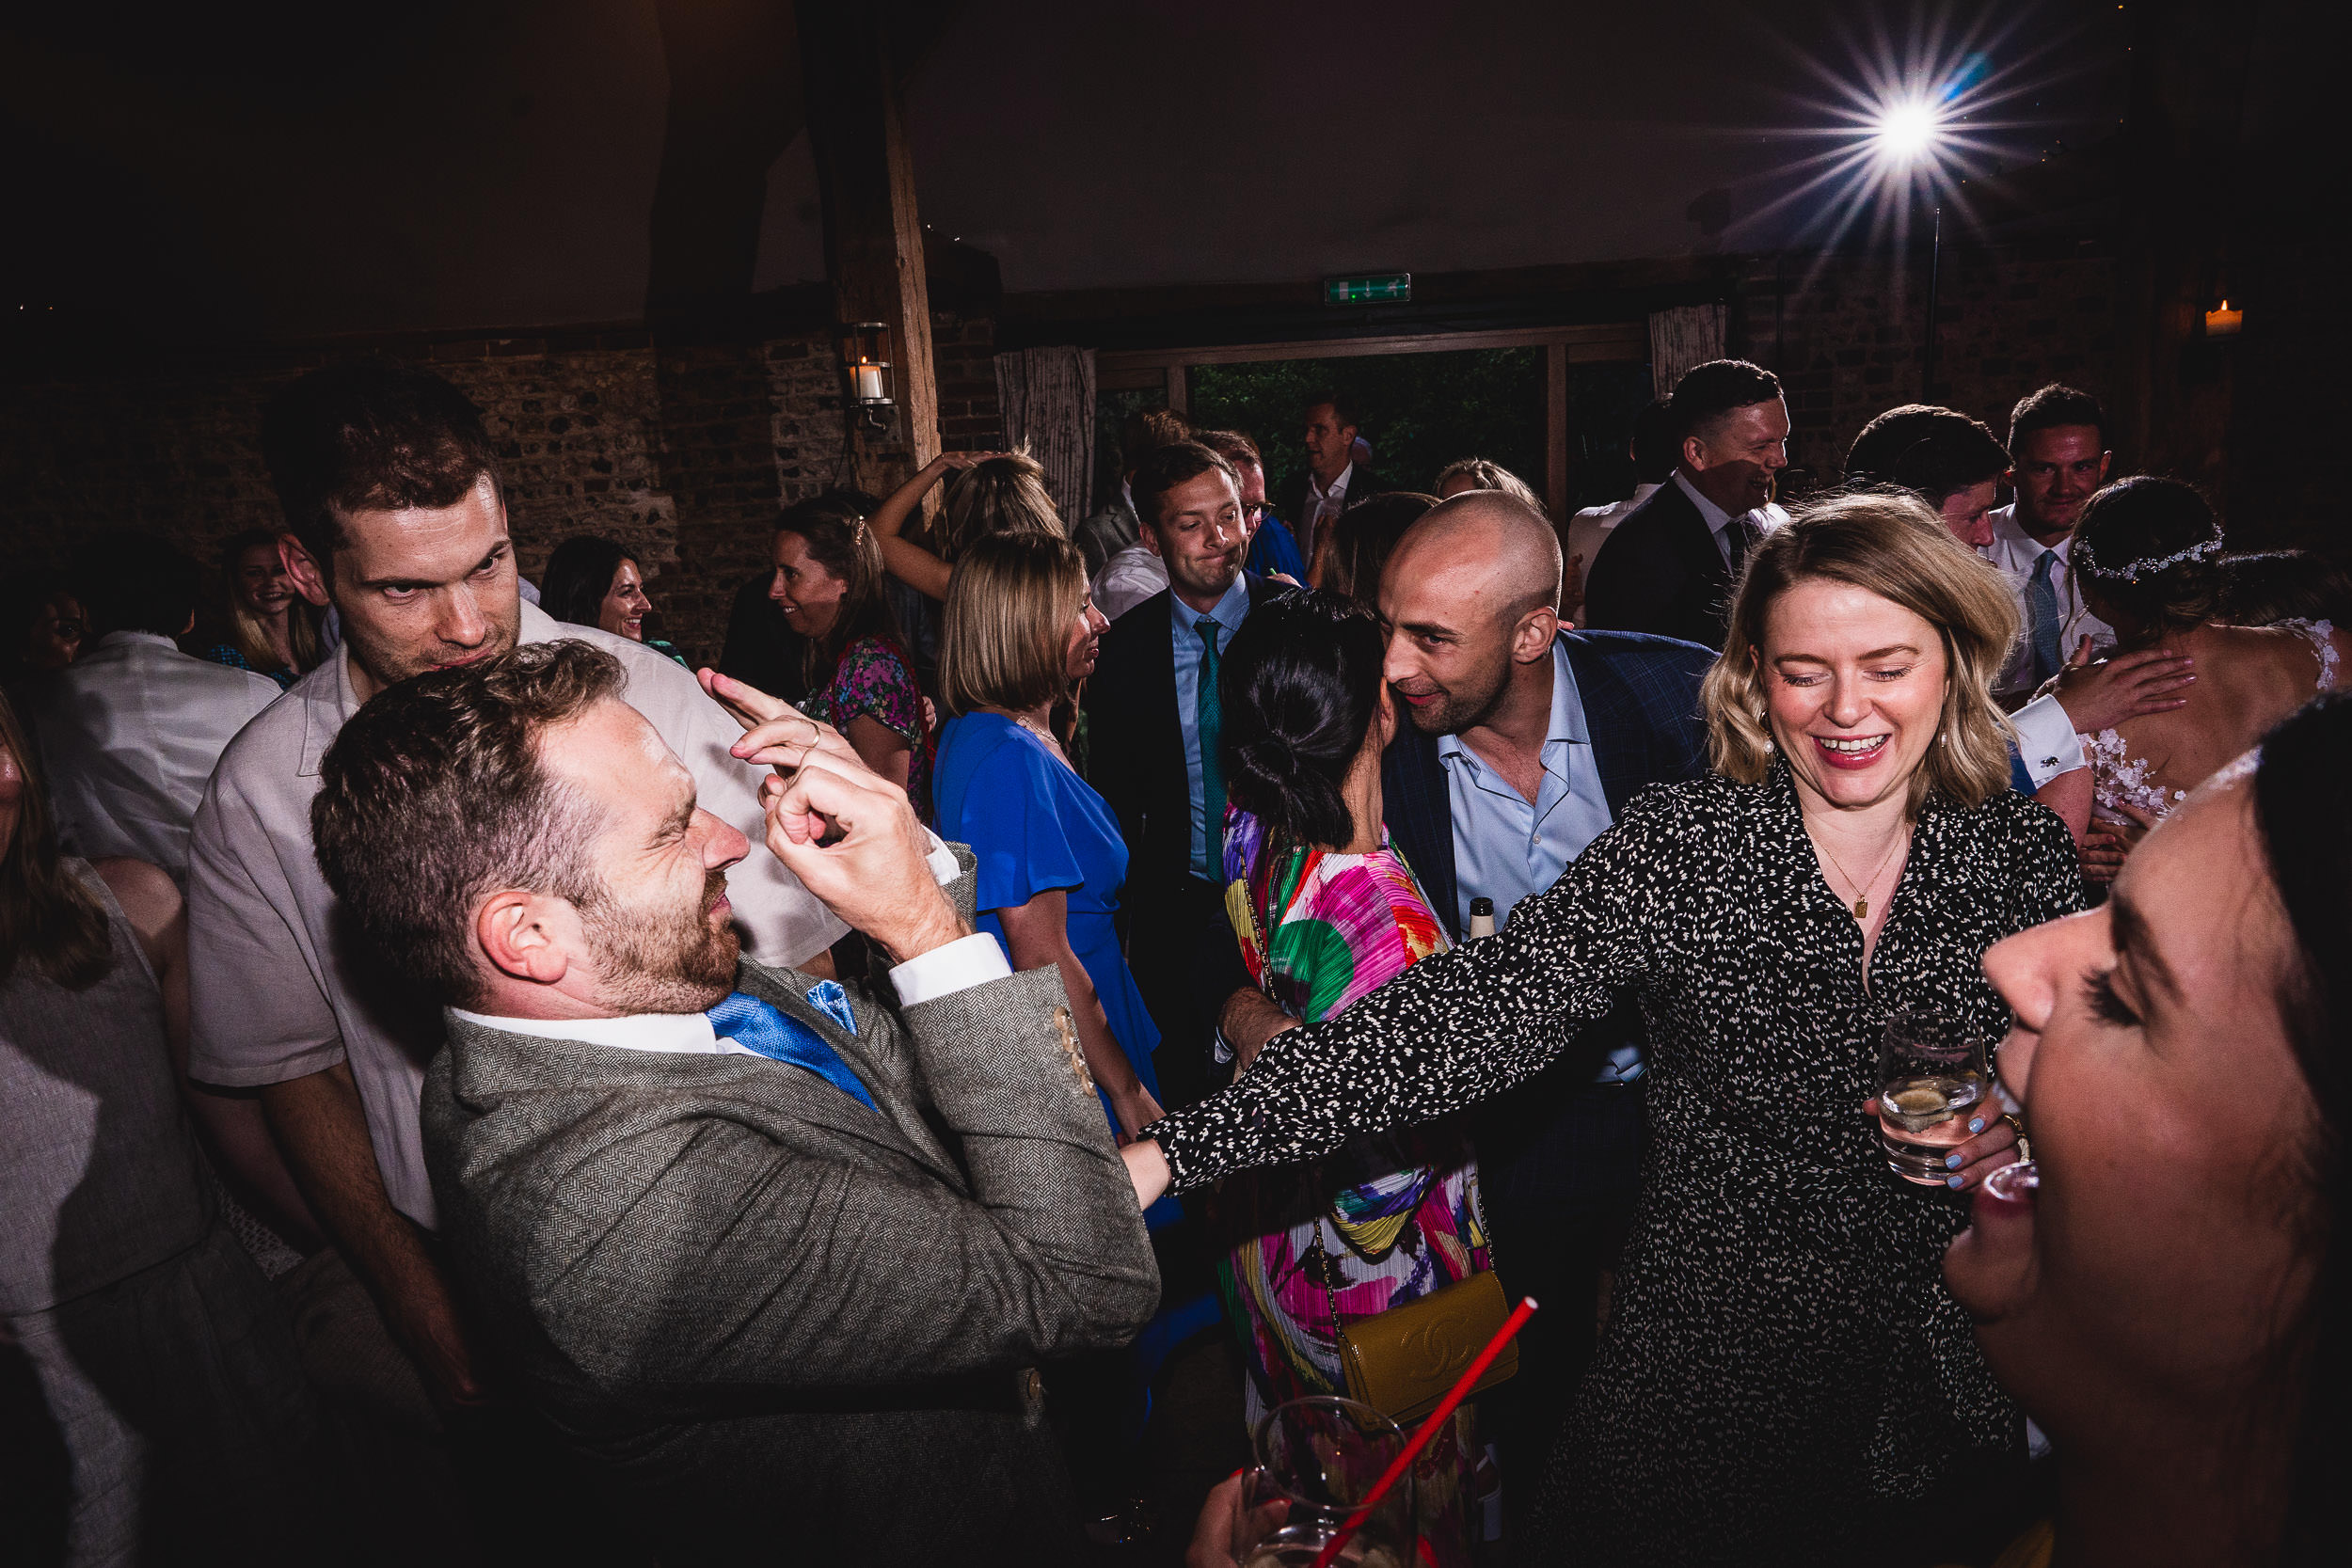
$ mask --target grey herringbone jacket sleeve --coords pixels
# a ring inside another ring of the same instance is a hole
[[[436,1064],[425,1110],[437,1185],[451,1197],[452,1243],[557,1404],[622,1405],[670,1419],[750,1398],[920,1383],[1125,1342],[1156,1308],[1159,1279],[1132,1188],[1081,1062],[1057,974],[1044,968],[896,1012],[853,986],[856,1034],[830,1033],[883,1105],[880,1117],[818,1076],[758,1057],[660,1054],[495,1033],[453,1021],[452,1051]],[[805,1018],[801,977],[745,964],[742,984]],[[960,1159],[926,1125],[923,1101]]]

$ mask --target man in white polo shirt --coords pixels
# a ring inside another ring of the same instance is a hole
[[[392,980],[351,932],[312,856],[310,814],[321,758],[348,718],[375,692],[424,671],[469,662],[525,644],[574,637],[612,652],[625,667],[625,696],[691,770],[706,807],[730,823],[756,832],[760,771],[730,754],[742,731],[685,670],[639,642],[556,622],[521,600],[495,449],[477,411],[460,391],[427,372],[366,361],[319,371],[286,388],[271,406],[263,443],[290,531],[280,541],[290,574],[306,598],[339,610],[344,641],[336,653],[240,733],[223,755],[194,822],[189,885],[194,1078],[215,1085],[256,1087],[289,1166],[335,1247],[304,1267],[331,1275],[304,1307],[365,1339],[373,1325],[339,1267],[357,1275],[436,1407],[448,1410],[484,1399],[482,1372],[435,1251],[436,1205],[421,1153],[418,1103],[425,1065],[443,1041],[438,1010]],[[739,873],[732,895],[746,951],[763,961],[809,967],[846,928],[771,857]],[[400,1402],[399,1357],[383,1357],[392,1387],[359,1390],[355,1397]]]

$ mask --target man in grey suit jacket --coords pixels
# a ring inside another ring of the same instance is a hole
[[[665,1561],[1064,1561],[1080,1551],[1074,1511],[1041,1408],[1035,1362],[1130,1339],[1156,1307],[1159,1282],[1133,1184],[1108,1137],[1054,971],[1011,975],[993,940],[970,934],[971,861],[931,841],[897,788],[866,770],[834,731],[793,716],[751,730],[739,752],[792,771],[767,783],[768,848],[893,961],[888,983],[840,985],[740,958],[723,889],[748,841],[695,804],[693,778],[618,695],[618,664],[588,644],[558,641],[392,687],[353,718],[325,759],[313,829],[322,866],[368,941],[448,1006],[449,1038],[424,1087],[424,1147],[456,1273],[515,1382],[617,1492]]]

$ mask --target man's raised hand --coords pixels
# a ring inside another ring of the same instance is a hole
[[[933,878],[928,863],[930,838],[901,789],[851,761],[847,768],[831,754],[813,754],[797,766],[789,780],[777,775],[762,782],[762,799],[767,814],[766,842],[778,860],[842,920],[878,942],[899,963],[969,933]]]

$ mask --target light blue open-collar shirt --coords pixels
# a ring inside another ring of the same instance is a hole
[[[1204,643],[1197,626],[1203,616],[1170,591],[1176,703],[1185,756],[1190,816],[1192,873],[1211,881],[1220,880],[1222,851],[1222,823],[1209,824],[1206,818],[1202,757],[1198,720],[1200,671]],[[1248,574],[1243,572],[1207,615],[1216,624],[1218,652],[1222,657],[1250,610]]]
[[[1459,928],[1468,932],[1472,899],[1491,898],[1499,930],[1521,898],[1549,889],[1571,861],[1613,822],[1565,643],[1555,639],[1552,650],[1552,694],[1537,799],[1532,803],[1454,734],[1438,737],[1438,758],[1448,777]],[[1621,1048],[1602,1079],[1631,1078],[1640,1072],[1638,1050]]]

